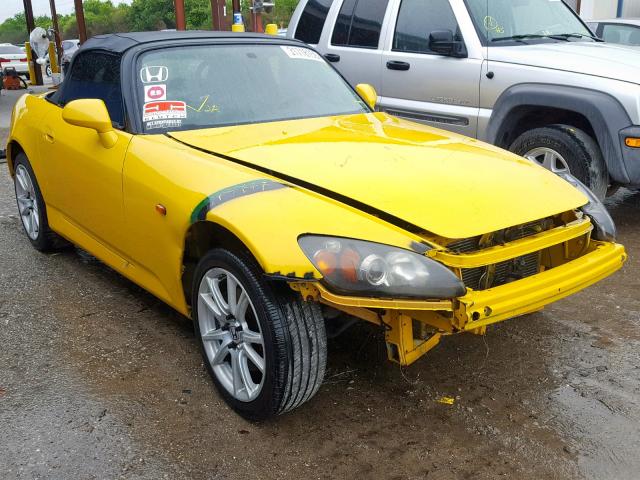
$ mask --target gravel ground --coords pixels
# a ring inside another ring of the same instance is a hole
[[[2,479],[156,479],[160,478],[235,479],[361,478],[412,479],[637,479],[640,468],[640,307],[638,266],[640,193],[623,190],[607,201],[631,258],[622,271],[594,287],[539,312],[493,326],[485,337],[464,335],[448,338],[413,366],[402,369],[385,361],[378,331],[360,324],[330,343],[329,369],[324,386],[313,400],[295,412],[262,424],[246,423],[227,408],[213,388],[201,360],[189,321],[89,256],[74,249],[48,256],[32,250],[17,218],[12,185],[5,164],[0,164],[0,453]],[[9,101],[14,95],[0,97],[0,140],[5,141]],[[456,398],[453,406],[436,402],[443,395]]]

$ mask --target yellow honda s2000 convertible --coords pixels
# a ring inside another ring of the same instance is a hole
[[[23,96],[15,106],[7,153],[23,226],[35,249],[51,250],[63,238],[86,250],[193,320],[208,370],[222,396],[238,413],[253,420],[288,411],[310,399],[322,383],[326,361],[326,332],[339,312],[384,327],[389,360],[407,366],[437,344],[442,336],[463,332],[483,334],[488,325],[533,311],[597,282],[620,268],[626,258],[624,248],[615,243],[615,227],[605,208],[583,185],[568,174],[563,179],[532,162],[474,140],[374,112],[376,97],[373,87],[362,84],[354,91],[322,57],[301,43],[274,37],[203,32],[152,33],[106,35],[89,40],[77,53],[61,89],[50,94]]]

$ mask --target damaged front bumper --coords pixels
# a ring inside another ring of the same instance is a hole
[[[484,334],[487,326],[504,320],[539,310],[546,305],[579,291],[605,278],[621,268],[627,258],[624,247],[616,243],[595,241],[590,238],[591,225],[586,219],[570,226],[533,236],[479,253],[456,255],[441,251],[433,254],[452,268],[472,267],[479,263],[502,261],[536,250],[555,257],[556,266],[546,269],[542,266],[537,274],[495,287],[482,290],[468,289],[465,295],[456,299],[431,301],[385,299],[336,295],[328,290],[319,282],[290,282],[291,287],[301,293],[305,299],[314,300],[380,326],[384,328],[389,359],[403,365],[411,364],[438,343],[442,335],[464,332]]]

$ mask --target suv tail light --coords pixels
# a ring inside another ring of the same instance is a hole
[[[28,60],[26,57],[25,58],[21,58],[20,61],[21,62],[27,62]]]
[[[2,57],[0,57],[0,63],[6,63],[10,62],[10,60]]]

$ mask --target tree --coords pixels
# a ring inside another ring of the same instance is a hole
[[[167,29],[175,28],[175,9],[173,0],[133,0],[128,12],[128,24],[131,31],[143,31]]]
[[[132,5],[122,4],[115,6],[111,0],[83,0],[84,10],[88,36],[114,32],[141,31],[172,29],[176,27],[175,20],[174,0],[133,0]],[[210,29],[212,24],[210,0],[185,0],[185,16],[188,29]],[[0,24],[0,41],[18,44],[29,40],[24,13],[19,13]],[[275,23],[281,26],[286,26],[299,0],[275,0],[276,5],[273,12],[263,16],[265,23]],[[78,38],[78,29],[75,14],[58,15],[58,21],[63,39]],[[35,19],[36,25],[45,28],[53,26],[49,16],[40,16]],[[241,0],[245,22],[249,24],[251,0]],[[227,11],[230,18],[232,10],[231,0],[227,0]]]

